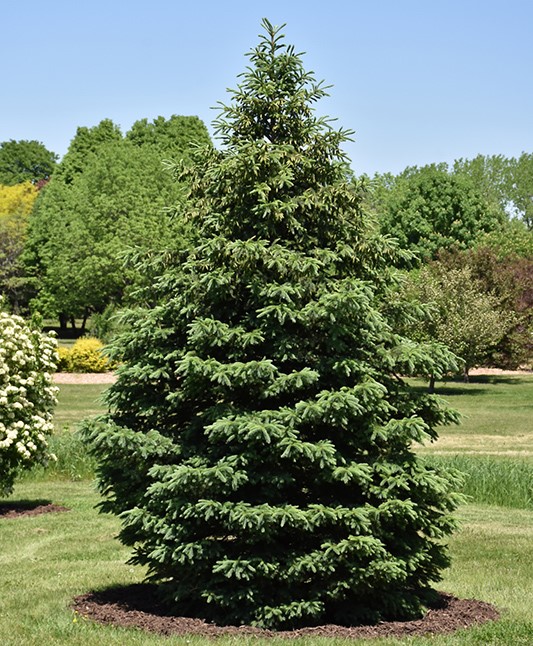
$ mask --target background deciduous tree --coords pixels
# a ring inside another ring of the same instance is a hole
[[[20,257],[24,247],[27,231],[28,217],[31,212],[38,194],[37,186],[28,181],[10,186],[0,185],[0,293],[4,295],[9,306],[16,311],[23,305],[25,282],[22,275],[23,271],[20,262]]]
[[[168,244],[183,232],[168,206],[178,204],[183,189],[163,164],[164,157],[179,159],[187,156],[194,142],[209,142],[209,137],[203,123],[195,117],[171,117],[168,121],[160,117],[151,124],[145,120],[137,122],[124,139],[117,127],[107,120],[92,129],[80,128],[57,172],[32,215],[29,242],[25,256],[28,268],[34,275],[38,292],[33,306],[49,316],[86,319],[90,313],[101,312],[110,305],[120,305],[131,290],[142,278],[138,272],[124,267],[124,254],[128,249],[155,250]]]
[[[486,198],[470,177],[451,173],[444,164],[408,169],[395,178],[387,176],[381,180],[377,178],[378,189],[374,204],[380,219],[382,231],[397,238],[401,247],[416,253],[420,261],[425,262],[434,258],[439,251],[453,248],[462,249],[472,247],[479,236],[502,226],[506,218],[504,211],[496,201]]]
[[[153,148],[161,159],[172,161],[188,161],[194,148],[194,144],[204,144],[210,141],[205,125],[198,117],[190,116],[172,115],[168,120],[160,116],[150,122],[146,119],[137,120],[124,137],[133,144],[144,149]]]
[[[413,335],[421,340],[433,340],[444,344],[464,361],[463,374],[468,381],[469,369],[485,363],[504,336],[512,330],[516,322],[514,313],[503,308],[501,302],[495,294],[485,289],[481,282],[467,265],[454,268],[444,262],[434,262],[411,274],[411,296],[430,307],[429,315],[413,328]]]
[[[523,221],[529,229],[533,229],[533,154],[524,152],[517,158],[507,158],[501,155],[484,156],[480,155],[470,160],[457,160],[453,166],[454,173],[467,175],[473,180],[476,186],[489,201],[495,201],[509,213]]]
[[[466,273],[465,280],[472,281],[476,289],[496,303],[498,311],[506,312],[512,322],[500,339],[485,358],[486,363],[502,368],[515,369],[531,362],[533,355],[533,232],[527,230],[521,222],[514,221],[498,235],[492,234],[482,238],[482,244],[474,249],[458,252],[440,254],[438,266],[441,273],[452,270]]]
[[[512,199],[510,195],[510,182],[511,170],[514,160],[501,155],[494,155],[488,156],[478,155],[472,159],[459,159],[454,162],[452,168],[447,170],[455,175],[468,177],[487,203],[493,205],[498,205],[503,212],[510,209]]]
[[[23,261],[28,282],[33,288],[33,294],[38,296],[33,306],[46,316],[59,316],[63,328],[68,318],[84,316],[85,308],[76,300],[75,285],[70,286],[67,276],[63,277],[61,270],[64,265],[63,251],[70,253],[72,245],[76,245],[79,232],[77,213],[72,208],[73,196],[77,193],[76,181],[97,156],[98,151],[104,144],[123,139],[120,130],[111,120],[104,120],[93,128],[79,127],[66,154],[57,168],[54,176],[41,193],[30,218],[28,236],[23,255]],[[57,280],[48,278],[51,271]]]
[[[513,160],[511,169],[509,194],[517,215],[522,218],[530,230],[533,229],[533,153],[524,153],[517,160]]]
[[[533,259],[533,230],[527,228],[523,221],[513,218],[507,222],[501,227],[479,237],[474,248],[490,248],[498,258],[502,260],[509,258],[528,258]]]
[[[58,155],[48,150],[41,142],[24,140],[19,141],[11,140],[0,143],[0,184],[7,185],[13,185],[26,182],[36,183],[40,180],[45,180],[49,179],[54,170]]]

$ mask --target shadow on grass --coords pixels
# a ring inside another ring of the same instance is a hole
[[[455,383],[445,382],[438,382],[435,386],[435,388],[432,394],[443,396],[453,396],[457,395],[474,396],[479,396],[488,392],[488,389],[478,385],[470,383],[466,384],[462,381],[458,381]],[[423,393],[428,393],[428,384],[424,386],[418,385],[412,387],[416,392]]]
[[[522,378],[517,376],[503,375],[474,375],[476,376],[471,376],[468,383],[462,381],[456,380],[458,381],[466,386],[470,384],[478,384],[476,383],[484,384],[499,385],[497,384],[514,385],[524,382]]]
[[[444,381],[438,381],[435,385],[434,394],[446,396],[452,396],[456,395],[467,396],[478,396],[490,391],[484,386],[511,385],[519,385],[525,382],[519,377],[504,375],[476,375],[470,377],[469,381],[465,382],[461,377],[447,379]],[[428,392],[428,384],[424,385],[413,385],[414,390],[418,392]]]
[[[19,500],[0,501],[0,515],[4,512],[14,509],[27,510],[31,510],[37,507],[45,505],[51,504],[52,501],[45,499],[23,499]]]

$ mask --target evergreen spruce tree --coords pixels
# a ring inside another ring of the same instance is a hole
[[[198,228],[197,246],[185,257],[166,256],[165,270],[150,289],[151,304],[128,314],[130,329],[115,346],[114,357],[124,363],[108,396],[109,414],[86,425],[84,435],[99,463],[99,483],[106,498],[103,508],[122,517],[121,541],[134,547],[133,562],[148,566],[149,578],[161,584],[178,612],[229,623],[248,623],[275,628],[331,622],[352,623],[418,615],[448,558],[442,540],[454,529],[451,513],[458,503],[449,477],[423,464],[413,451],[413,443],[436,438],[435,426],[457,419],[436,397],[412,389],[400,375],[441,373],[452,366],[454,357],[438,346],[420,346],[395,332],[395,321],[413,315],[397,301],[397,279],[391,268],[394,244],[378,235],[362,209],[361,185],[351,177],[340,146],[350,133],[333,129],[312,107],[326,92],[303,67],[300,55],[284,43],[283,34],[264,20],[265,34],[250,55],[251,64],[216,124],[224,147],[198,149],[194,166],[186,171],[191,183],[189,214]]]

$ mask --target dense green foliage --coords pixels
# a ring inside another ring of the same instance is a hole
[[[481,328],[493,325],[481,315],[477,321],[474,300],[479,300],[480,311],[487,311],[487,307],[494,312],[489,317],[500,321],[488,335],[495,340],[502,331],[503,335],[489,354],[485,353],[484,364],[479,363],[483,357],[478,355],[477,364],[484,365],[494,365],[504,368],[516,368],[531,361],[533,354],[533,255],[531,247],[533,240],[533,232],[527,231],[528,240],[522,235],[525,231],[519,228],[520,236],[513,238],[514,225],[505,228],[506,234],[486,236],[483,241],[484,246],[458,253],[440,253],[439,262],[422,274],[438,273],[447,282],[446,273],[463,276],[463,286],[458,279],[456,288],[457,294],[449,293],[447,299],[443,294],[448,291],[445,287],[439,288],[444,292],[437,296],[441,309],[458,312],[469,293],[472,304],[470,316],[465,313],[465,328],[471,326],[472,348],[482,341],[476,339],[476,324],[480,329],[480,337],[484,336]],[[502,325],[506,319],[510,325]],[[519,255],[517,250],[526,255]]]
[[[95,126],[90,128],[84,126],[78,127],[75,135],[71,141],[67,152],[56,170],[56,184],[59,183],[66,185],[70,185],[89,167],[101,148],[106,145],[115,142],[120,142],[123,138],[119,127],[109,119],[103,119],[100,123]]]
[[[396,176],[390,174],[378,175],[373,179],[374,189],[370,203],[380,219],[382,230],[397,237],[402,247],[415,252],[423,262],[434,258],[439,251],[450,249],[460,250],[474,247],[492,236],[500,237],[505,247],[504,238],[509,237],[527,244],[527,236],[520,232],[519,223],[530,233],[532,226],[533,182],[533,155],[524,153],[518,158],[507,158],[500,155],[488,156],[480,155],[470,160],[459,159],[451,166],[445,163],[433,164],[421,168],[409,167]]]
[[[506,210],[519,219],[531,230],[533,226],[533,153],[523,153],[517,158],[507,158],[501,155],[484,156],[480,155],[470,160],[459,159],[454,163],[453,172],[457,174],[464,174],[470,177],[489,202],[498,203],[501,208]]]
[[[522,218],[530,230],[533,229],[533,153],[525,153],[524,151],[512,167],[510,187],[510,196],[512,204],[518,216]]]
[[[135,122],[130,130],[126,134],[125,138],[134,145],[144,149],[151,147],[159,153],[159,158],[170,161],[189,160],[194,149],[194,144],[204,144],[209,142],[209,137],[204,123],[199,118],[173,115],[170,119],[166,120],[162,117],[158,117],[150,123],[146,118]]]
[[[30,221],[29,239],[25,254],[26,267],[34,279],[37,295],[32,306],[48,316],[77,317],[85,318],[92,312],[102,312],[110,305],[120,305],[134,286],[142,279],[138,272],[124,267],[124,254],[128,249],[153,250],[168,244],[180,234],[180,228],[166,207],[180,201],[181,187],[163,165],[164,157],[187,157],[192,143],[209,141],[205,125],[196,117],[172,117],[167,121],[161,117],[152,124],[140,120],[124,138],[117,127],[107,120],[92,129],[80,128],[59,168],[38,203]]]
[[[130,329],[114,344],[114,357],[122,362],[118,382],[108,391],[109,414],[85,425],[84,436],[98,462],[99,485],[106,498],[103,508],[122,517],[121,541],[134,547],[134,562],[147,565],[151,579],[161,583],[178,610],[226,622],[246,622],[277,627],[333,621],[343,623],[418,615],[432,584],[449,561],[443,539],[452,531],[456,498],[447,474],[418,462],[412,443],[436,438],[435,426],[457,420],[438,398],[411,388],[399,375],[441,373],[455,367],[453,356],[438,345],[420,345],[394,332],[396,323],[412,320],[411,310],[398,300],[394,244],[377,234],[375,225],[362,209],[362,184],[352,180],[340,146],[348,135],[316,117],[312,105],[325,94],[277,29],[264,20],[266,34],[250,55],[250,66],[216,124],[223,146],[219,152],[207,146],[197,150],[192,167],[184,172],[191,187],[187,212],[198,232],[197,246],[188,254],[166,254],[159,264],[166,269],[146,291],[147,305],[128,314]]]
[[[397,238],[401,247],[416,253],[418,260],[424,262],[436,257],[438,252],[445,249],[464,249],[472,247],[481,234],[500,228],[506,219],[504,212],[497,203],[486,198],[469,176],[450,173],[445,165],[432,165],[421,168],[409,168],[396,178],[386,177],[376,180],[378,187],[375,198],[375,208],[379,216],[382,231]]]
[[[49,179],[53,173],[58,155],[48,150],[41,142],[24,140],[19,141],[11,140],[0,143],[0,184],[13,185],[29,181],[33,183]]]
[[[533,259],[533,230],[527,228],[524,223],[516,219],[512,219],[503,226],[480,237],[477,242],[474,248],[488,248],[496,255],[499,260],[514,259],[520,258],[529,259]]]

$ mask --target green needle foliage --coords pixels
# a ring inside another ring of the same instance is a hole
[[[250,65],[216,125],[224,147],[198,149],[194,165],[186,171],[191,188],[189,213],[198,231],[197,246],[185,256],[165,255],[165,270],[149,289],[150,304],[128,314],[130,328],[115,345],[113,357],[123,362],[118,381],[108,393],[109,414],[86,425],[84,434],[98,463],[100,488],[106,498],[103,508],[122,517],[121,541],[134,547],[134,563],[144,564],[181,613],[193,613],[219,622],[249,623],[276,628],[329,622],[348,623],[418,615],[439,572],[449,563],[443,540],[453,529],[452,513],[458,502],[451,479],[437,468],[419,463],[411,444],[436,437],[435,426],[457,420],[436,396],[414,391],[399,375],[440,374],[453,367],[455,357],[439,346],[419,345],[395,333],[395,323],[414,315],[398,299],[398,280],[393,269],[394,244],[379,235],[361,207],[363,186],[352,178],[340,146],[350,133],[332,129],[327,120],[315,117],[313,104],[325,94],[280,32],[265,20],[265,34],[250,55]]]

